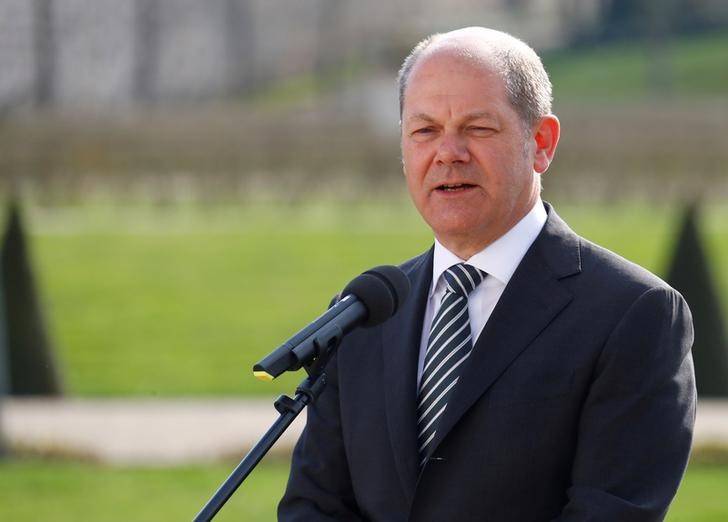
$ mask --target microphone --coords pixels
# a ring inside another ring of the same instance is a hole
[[[255,377],[265,381],[271,381],[286,371],[297,370],[338,346],[343,336],[358,326],[370,327],[380,324],[394,315],[407,298],[410,287],[408,278],[398,267],[387,265],[376,267],[366,271],[352,280],[341,293],[342,298],[324,313],[252,367]]]

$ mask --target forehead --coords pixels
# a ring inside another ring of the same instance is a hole
[[[502,103],[508,101],[503,78],[489,55],[477,54],[459,49],[445,48],[426,53],[418,59],[411,72],[405,88],[404,110],[413,105],[419,105],[423,103],[474,104]]]

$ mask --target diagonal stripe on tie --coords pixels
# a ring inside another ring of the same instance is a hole
[[[430,455],[431,445],[437,431],[438,421],[446,409],[448,400],[458,380],[461,367],[472,351],[472,337],[467,309],[467,297],[484,279],[486,274],[475,267],[461,263],[450,267],[443,274],[447,287],[438,312],[433,320],[429,335],[423,371],[420,383],[417,414],[418,422],[418,443],[422,465]]]

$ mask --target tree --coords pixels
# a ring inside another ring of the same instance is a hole
[[[46,331],[37,294],[29,255],[19,210],[17,204],[11,203],[3,244],[0,253],[0,280],[3,284],[2,288],[3,316],[6,333],[6,350],[8,374],[8,392],[12,395],[58,395],[61,391],[61,386],[50,344]]]
[[[2,423],[1,424],[3,401],[7,393],[8,387],[7,349],[6,344],[6,333],[4,307],[2,300],[3,292],[0,290],[0,458],[8,454],[8,450],[3,436]],[[3,287],[2,274],[0,274],[0,289]]]
[[[709,261],[699,233],[698,218],[698,205],[694,203],[686,207],[682,220],[682,225],[675,246],[671,264],[667,278],[668,283],[682,293],[689,305],[693,316],[695,335],[693,352],[698,392],[700,396],[728,396],[728,347],[720,304],[716,291],[716,285],[711,275]]]

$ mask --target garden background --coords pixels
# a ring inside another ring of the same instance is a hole
[[[454,7],[402,0],[363,7],[352,2],[215,0],[202,7],[180,0],[112,2],[0,0],[0,188],[7,215],[3,239],[4,287],[30,280],[31,305],[5,292],[0,359],[0,397],[13,404],[53,397],[57,400],[224,400],[250,397],[270,404],[281,393],[291,393],[302,375],[287,375],[267,385],[252,378],[251,365],[324,310],[330,298],[358,273],[374,265],[396,264],[427,249],[433,239],[408,200],[399,164],[395,74],[408,48],[429,32],[477,23],[511,31],[537,47],[551,76],[563,133],[556,159],[544,179],[544,196],[578,233],[650,269],[678,286],[702,321],[695,350],[713,350],[704,382],[718,382],[700,398],[720,402],[728,393],[728,346],[725,341],[728,295],[728,9],[713,1],[458,1]],[[39,446],[6,437],[0,447],[0,520],[190,520],[244,454],[226,455],[206,463],[114,464],[55,445]],[[668,521],[719,521],[728,518],[728,443],[697,448]],[[276,501],[286,484],[288,449],[267,458],[222,511],[219,520],[273,520]],[[9,354],[20,349],[7,318],[19,309],[29,309],[39,355],[29,375],[47,374],[46,390],[31,390]],[[23,259],[30,279],[6,268],[12,255]],[[687,263],[699,277],[685,277],[679,270]]]

